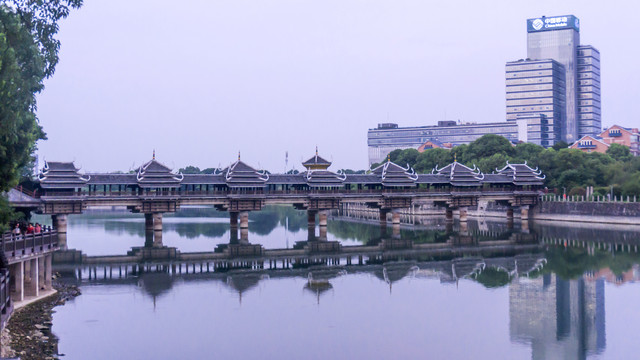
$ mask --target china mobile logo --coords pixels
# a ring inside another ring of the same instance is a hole
[[[540,30],[543,26],[544,23],[543,22],[541,19],[535,19],[532,23],[532,27],[536,30]]]

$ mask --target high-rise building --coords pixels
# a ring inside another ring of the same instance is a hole
[[[514,121],[520,119],[528,119],[529,131],[536,134],[536,138],[529,138],[525,141],[548,147],[553,146],[556,142],[561,140],[560,136],[565,122],[566,106],[565,71],[563,64],[551,59],[544,60],[522,60],[506,63],[506,115],[507,121]],[[533,123],[532,118],[538,119]]]
[[[599,52],[591,46],[580,46],[580,23],[578,18],[572,15],[536,18],[527,20],[527,60],[539,60],[552,59],[563,65],[565,74],[565,113],[564,123],[561,128],[560,138],[569,143],[574,142],[584,135],[597,135],[600,131],[600,81]],[[581,96],[585,97],[585,106],[580,105]],[[594,101],[597,94],[597,103]]]
[[[545,121],[541,115],[506,122],[480,123],[458,123],[454,121],[438,121],[438,125],[411,127],[399,127],[394,123],[388,123],[378,124],[377,128],[369,129],[367,137],[369,154],[369,165],[383,161],[391,151],[398,149],[418,148],[429,141],[436,141],[450,144],[454,146],[471,143],[486,134],[493,134],[502,136],[513,142],[524,141],[539,138],[539,130],[535,125]]]
[[[578,85],[577,100],[579,123],[579,136],[591,135],[595,135],[601,132],[601,112],[600,89],[600,52],[592,46],[588,45],[580,45],[578,48],[578,67],[577,71],[578,75]]]

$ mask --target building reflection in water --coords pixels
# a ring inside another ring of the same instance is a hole
[[[591,279],[584,276],[574,280],[564,280],[554,274],[546,274],[537,278],[517,278],[509,286],[509,298],[510,336],[512,341],[531,345],[533,359],[584,359],[588,355],[601,353],[606,347],[605,326],[605,299],[604,278]]]

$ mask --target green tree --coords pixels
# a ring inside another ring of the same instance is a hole
[[[192,166],[188,166],[184,168],[180,168],[179,171],[180,172],[184,174],[200,174],[201,172],[199,168],[199,167]]]
[[[558,141],[560,142],[556,142],[552,147],[553,149],[557,151],[566,148],[568,148],[569,144],[563,141]]]
[[[429,173],[437,166],[441,168],[449,164],[453,161],[453,157],[451,151],[449,150],[438,148],[426,150],[418,156],[417,161],[414,167],[414,170],[419,173]]]
[[[540,154],[544,149],[542,146],[530,143],[520,143],[516,145],[515,150],[512,161],[514,163],[524,163],[524,161],[527,161],[529,165],[534,167],[539,165],[537,161]]]
[[[629,148],[623,145],[619,144],[611,144],[607,150],[606,153],[610,156],[617,161],[622,161],[624,162],[631,161],[633,157],[630,152]]]
[[[508,159],[505,155],[500,153],[496,153],[489,157],[481,158],[476,164],[481,171],[485,173],[490,173],[505,166]]]
[[[36,140],[46,138],[42,129],[38,124],[35,113],[36,103],[36,94],[43,88],[42,81],[44,77],[43,59],[36,44],[28,30],[21,22],[19,16],[12,12],[5,6],[0,6],[0,191],[6,191],[17,184],[22,169],[31,162],[31,154],[34,150]]]
[[[4,0],[0,6],[0,191],[6,191],[17,184],[20,176],[33,160],[31,156],[37,140],[46,139],[45,133],[39,124],[36,114],[36,96],[43,88],[43,80],[53,74],[58,59],[59,41],[54,38],[58,28],[57,22],[68,15],[69,9],[81,6],[82,0]],[[5,226],[11,210],[5,201],[0,206],[0,227]]]
[[[21,24],[31,35],[33,42],[35,42],[39,50],[41,57],[43,70],[46,77],[52,76],[58,61],[58,54],[60,47],[60,41],[55,38],[59,28],[58,22],[67,17],[70,13],[71,9],[77,9],[82,6],[83,0],[4,0],[4,7],[7,12],[12,10],[20,19]]]
[[[472,162],[477,162],[481,159],[490,157],[495,154],[501,154],[507,157],[515,154],[515,149],[509,140],[504,137],[493,134],[486,134],[481,137],[470,144],[462,161],[468,164]]]

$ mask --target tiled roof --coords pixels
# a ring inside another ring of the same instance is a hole
[[[388,161],[371,170],[371,173],[377,176],[381,184],[386,187],[414,187],[418,178],[418,176],[412,168],[408,165],[404,168],[388,160]]]
[[[179,187],[184,175],[180,173],[173,173],[171,169],[153,158],[153,159],[140,167],[137,172],[136,178],[140,187],[145,188],[170,188]]]
[[[226,182],[229,187],[262,187],[269,180],[269,175],[265,172],[260,172],[240,160],[238,160],[227,168],[223,170]]]
[[[497,168],[498,174],[505,175],[510,178],[513,184],[522,186],[523,185],[543,185],[545,177],[537,168],[533,169],[526,164],[526,160],[524,164],[511,164],[507,161],[506,166],[499,170]]]
[[[326,170],[309,170],[304,173],[308,186],[313,187],[338,187],[343,186],[343,183],[346,178],[346,175],[342,173],[336,173]]]
[[[89,180],[91,176],[79,174],[79,171],[72,162],[46,162],[38,177],[42,188],[48,189],[52,189],[56,188],[61,189],[71,189],[83,187]]]
[[[431,172],[447,176],[450,183],[454,186],[480,186],[481,182],[484,178],[484,174],[474,165],[473,169],[455,161],[454,162],[440,169],[436,168]]]

